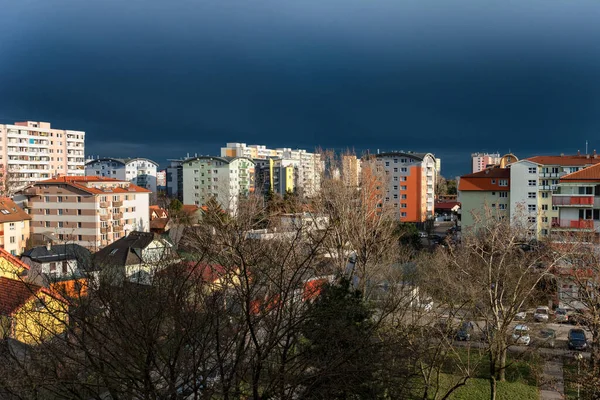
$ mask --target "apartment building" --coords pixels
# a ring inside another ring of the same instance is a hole
[[[271,158],[265,159],[254,159],[255,167],[255,184],[256,190],[261,192],[266,195],[270,192],[276,193],[282,195],[289,192],[294,192],[296,188],[295,182],[296,178],[295,171],[299,164],[299,160],[287,160],[279,158]]]
[[[358,187],[360,183],[361,165],[360,160],[354,155],[350,155],[342,155],[341,160],[341,177],[343,182],[346,187]]]
[[[489,166],[493,166],[499,164],[501,157],[499,153],[471,153],[472,163],[472,173],[476,173],[480,171],[485,170]]]
[[[84,176],[85,150],[85,132],[72,130],[52,129],[50,123],[44,122],[25,121],[11,124],[0,125],[0,166],[4,173],[9,173],[11,182],[16,186],[23,186],[46,179],[58,174],[78,176]]]
[[[166,189],[166,193],[169,198],[178,199],[183,202],[183,162],[186,160],[180,159],[169,159],[170,165],[165,169],[166,175],[165,179]]]
[[[397,211],[399,220],[403,222],[422,222],[434,217],[434,208],[436,175],[436,159],[431,153],[398,152],[380,153],[375,156],[378,162],[384,169],[387,180],[387,186],[385,191],[382,195],[386,203],[390,203]]]
[[[157,191],[157,173],[158,163],[145,158],[99,158],[95,159],[87,159],[85,166],[85,176],[107,177],[122,180],[126,180],[140,187],[148,189],[155,194]]]
[[[38,182],[18,193],[15,200],[24,204],[32,217],[31,226],[32,234],[41,234],[54,238],[57,243],[74,243],[92,249],[102,248],[132,231],[149,231],[149,190],[135,185],[128,181],[92,176],[82,177],[60,176],[56,178]]]
[[[0,248],[5,250],[14,255],[20,255],[25,251],[30,235],[30,224],[31,216],[28,214],[11,199],[4,197],[0,197]]]
[[[312,197],[319,193],[321,186],[321,179],[324,167],[322,159],[320,154],[307,152],[307,150],[286,148],[269,149],[262,145],[247,145],[244,143],[227,143],[226,147],[221,148],[221,157],[244,157],[255,160],[260,159],[264,160],[272,157],[276,157],[285,160],[295,160],[299,162],[295,170],[296,177],[295,180],[298,193],[307,197]]]
[[[232,213],[237,211],[240,196],[245,196],[254,191],[255,165],[251,159],[244,157],[225,157],[199,156],[184,161],[182,166],[183,184],[183,203],[187,205],[195,205],[200,206],[204,205],[212,198],[216,199],[222,207]]]
[[[560,179],[566,175],[582,170],[587,167],[600,163],[600,159],[596,154],[590,155],[576,155],[536,156],[516,162],[511,165],[511,175],[510,214],[512,222],[522,221],[525,217],[531,225],[531,235],[540,238],[550,235],[552,228],[552,221],[560,219],[558,205],[553,203],[553,197],[558,191]]]
[[[484,219],[491,216],[501,219],[509,218],[510,212],[510,190],[511,186],[510,179],[511,172],[509,168],[494,167],[460,177],[458,188],[458,200],[461,205],[461,224],[463,231],[475,229],[480,226]]]

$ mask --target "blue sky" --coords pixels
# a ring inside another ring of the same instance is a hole
[[[540,153],[569,153],[584,149],[585,140],[600,151],[600,40],[600,1],[540,1],[354,0],[254,1],[192,0],[160,1],[0,0],[3,26],[0,33],[0,122],[29,119],[50,121],[56,127],[87,131],[87,155],[150,157],[160,162],[189,153],[215,154],[225,142],[241,141],[279,147],[430,151],[442,158],[443,175],[452,176],[469,172],[469,154],[474,151],[514,151],[519,157]]]

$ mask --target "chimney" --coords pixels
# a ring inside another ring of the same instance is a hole
[[[577,153],[578,156],[581,155],[580,152],[580,150],[578,150]]]
[[[593,151],[593,158],[596,159],[597,158],[597,154],[595,148]]]
[[[46,245],[46,247],[47,251],[51,251],[51,243],[49,240]]]

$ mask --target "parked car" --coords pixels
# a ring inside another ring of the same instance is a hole
[[[422,238],[427,238],[428,236],[429,235],[425,232],[421,231],[419,233],[419,237]]]
[[[553,348],[555,347],[556,337],[556,331],[552,329],[546,328],[548,329],[543,329],[539,332],[538,337],[540,341],[540,345],[544,347],[548,347]]]
[[[433,300],[430,298],[425,298],[425,299],[419,302],[419,304],[420,308],[424,311],[429,312],[433,309]]]
[[[461,325],[458,331],[457,330],[456,338],[461,341],[467,341],[471,339],[473,335],[474,331],[474,323],[470,321],[464,321]]]
[[[550,310],[549,312],[549,307],[545,306],[539,306],[535,311],[534,316],[534,320],[537,322],[548,322],[549,318]]]
[[[515,314],[515,318],[513,319],[522,321],[526,320],[527,316],[527,315],[526,311],[522,311]]]
[[[585,351],[587,348],[587,342],[584,330],[579,328],[574,328],[569,330],[568,337],[568,348],[571,350]]]
[[[555,322],[558,323],[565,323],[569,321],[569,316],[566,309],[561,308],[557,308],[554,313],[555,317]]]
[[[531,340],[530,334],[530,330],[528,326],[523,324],[518,324],[520,325],[516,325],[513,331],[512,338],[513,342],[518,345],[523,345],[527,346],[530,344]]]

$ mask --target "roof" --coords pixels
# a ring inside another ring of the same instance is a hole
[[[0,258],[4,258],[5,259],[10,263],[23,269],[28,270],[30,269],[29,265],[26,264],[16,257],[9,253],[9,252],[2,248],[0,248]]]
[[[0,277],[0,314],[5,315],[10,315],[29,300],[32,297],[40,291],[41,287],[33,284],[27,283],[21,280],[11,279],[4,277]]]
[[[75,260],[82,264],[88,263],[90,260],[91,254],[89,250],[84,247],[74,243],[70,243],[64,244],[51,245],[50,249],[46,246],[38,246],[28,250],[20,256],[29,258],[33,261],[40,263],[52,262],[56,261]]]
[[[451,210],[456,207],[460,207],[461,203],[456,201],[442,201],[438,202],[435,202],[434,208],[437,209],[444,209]]]
[[[152,160],[145,158],[122,158],[102,157],[104,158],[91,159],[87,160],[85,164],[86,165],[90,165],[97,162],[106,162],[104,161],[112,162],[116,162],[120,163],[124,165],[134,161],[145,161],[149,162],[158,166],[159,164]]]
[[[575,182],[591,182],[600,181],[600,164],[596,164],[575,172],[565,175],[559,179],[560,181]]]
[[[155,218],[150,220],[150,229],[153,230],[165,230],[169,221],[169,218]]]
[[[380,153],[375,155],[377,158],[390,157],[398,156],[410,158],[420,161],[424,160],[425,157],[430,156],[434,159],[436,157],[432,154],[430,153],[426,153],[404,152],[383,152],[385,153]]]
[[[585,155],[559,155],[555,156],[536,156],[525,159],[526,160],[543,165],[550,165],[573,166],[577,166],[592,165],[600,162],[600,158],[595,158],[595,156]]]
[[[159,218],[167,218],[168,214],[166,210],[157,205],[150,205],[149,208],[150,214],[150,218],[151,220]]]
[[[94,195],[97,194],[108,194],[131,193],[150,193],[151,191],[133,184],[124,180],[118,180],[113,178],[94,176],[59,176],[59,177],[37,182],[33,186],[40,187],[38,186],[53,184],[67,184],[70,186]],[[107,188],[107,190],[93,186],[88,186],[89,183],[123,183],[125,187],[118,186]]]
[[[22,209],[11,199],[7,197],[0,197],[0,223],[13,222],[27,220],[31,220],[31,216]]]
[[[490,168],[482,171],[462,176],[459,181],[458,191],[508,191],[511,186],[499,186],[497,179],[508,179],[510,185],[510,168]],[[492,184],[492,180],[496,180],[496,182]]]
[[[199,156],[197,157],[189,158],[184,161],[183,164],[191,163],[192,162],[196,160],[210,160],[221,161],[229,164],[237,159],[243,159],[252,162],[254,165],[254,161],[251,158],[239,156],[234,157],[224,156]]]
[[[107,265],[116,266],[136,265],[143,262],[142,255],[142,250],[149,246],[155,238],[154,233],[146,232],[133,231],[129,235],[114,242],[94,254],[94,267]]]

